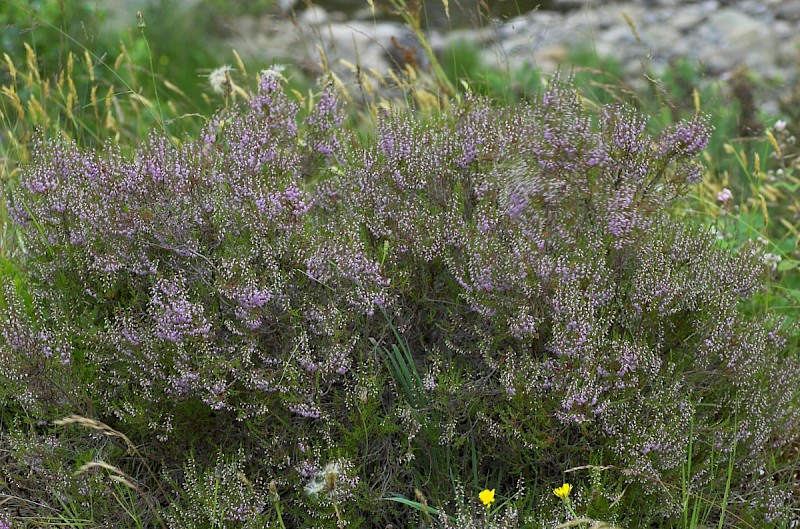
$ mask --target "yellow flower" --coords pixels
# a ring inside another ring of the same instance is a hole
[[[564,483],[563,485],[557,488],[553,491],[555,495],[559,498],[563,500],[567,499],[572,489],[572,484]]]
[[[479,493],[479,499],[486,506],[487,510],[495,500],[495,489],[490,490],[486,489]]]

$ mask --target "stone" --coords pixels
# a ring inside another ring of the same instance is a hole
[[[641,35],[644,42],[647,47],[656,51],[667,49],[671,49],[676,42],[680,41],[682,37],[678,29],[667,24],[652,26],[641,31]]]
[[[714,31],[721,35],[729,44],[738,48],[746,48],[757,43],[767,30],[762,23],[741,11],[733,8],[723,8],[712,14],[708,17],[707,22],[708,26]]]
[[[627,25],[618,25],[610,28],[600,33],[594,44],[598,55],[605,56],[618,57],[621,51],[630,52],[632,48],[642,50],[642,44],[638,43],[635,36],[631,30]]]
[[[796,71],[797,66],[800,61],[800,35],[796,34],[786,39],[781,39],[778,48],[777,59],[776,64],[791,72]]]
[[[685,8],[677,10],[670,18],[669,21],[670,26],[676,30],[684,33],[688,32],[704,20],[706,13],[704,9],[700,6],[686,6]]]
[[[700,54],[700,58],[706,61],[712,71],[718,72],[727,71],[741,64],[747,64],[759,73],[765,73],[775,61],[777,45],[774,36],[766,24],[734,8],[722,8],[708,17],[707,24],[708,28],[720,38],[720,46],[715,48],[710,46]]]
[[[289,13],[295,8],[298,3],[298,0],[277,0],[277,4],[280,10],[285,13]]]
[[[565,11],[533,10],[504,21],[498,20],[477,27],[429,32],[429,40],[435,52],[440,53],[454,42],[465,41],[477,46],[481,59],[505,71],[532,65],[551,71],[557,67],[567,68],[571,48],[586,47],[621,61],[626,83],[641,82],[644,68],[660,69],[681,57],[704,63],[710,76],[723,76],[744,63],[760,75],[773,79],[795,79],[800,50],[800,0],[556,0]],[[371,14],[348,12],[349,21],[340,21],[337,12],[314,7],[299,13],[296,27],[283,18],[265,17],[237,25],[236,39],[226,39],[226,47],[234,47],[241,52],[250,50],[268,64],[271,57],[314,64],[317,60],[317,45],[321,43],[331,66],[336,69],[339,58],[384,72],[391,67],[394,46],[404,55],[414,43],[406,38],[407,30],[400,24],[373,19]]]
[[[698,4],[703,10],[707,14],[711,13],[719,9],[720,4],[718,0],[706,0]]]
[[[534,55],[537,62],[542,62],[554,64],[561,64],[565,63],[569,56],[569,51],[567,47],[563,45],[556,45],[537,51]]]
[[[309,5],[298,17],[298,23],[312,27],[323,25],[329,21],[328,13],[324,8],[314,5]]]
[[[589,3],[585,0],[551,0],[550,8],[554,11],[563,13],[573,11],[582,8]]]
[[[477,30],[467,29],[459,29],[451,31],[442,36],[437,35],[433,35],[430,40],[434,49],[444,49],[455,43],[464,42],[474,46],[480,47],[491,44],[495,39],[495,33],[489,28],[478,28]],[[509,34],[506,38],[510,37]]]
[[[800,1],[794,0],[784,0],[775,10],[775,17],[779,19],[795,22],[800,21]]]
[[[392,38],[401,37],[405,32],[405,28],[399,24],[384,22],[375,23],[356,21],[352,21],[345,24],[329,24],[320,34],[323,39],[325,51],[330,65],[335,60],[344,59],[353,63],[357,63],[364,69],[374,68],[379,71],[386,72],[390,66],[386,53],[392,44]]]

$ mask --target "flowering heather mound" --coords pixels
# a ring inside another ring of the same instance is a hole
[[[401,111],[383,116],[375,138],[363,141],[345,127],[343,108],[330,89],[303,120],[276,76],[267,72],[248,109],[216,115],[198,139],[176,146],[157,136],[130,156],[112,147],[93,153],[56,141],[42,142],[10,206],[26,243],[30,293],[6,280],[0,355],[3,406],[47,421],[74,411],[106,420],[138,442],[184,494],[174,498],[168,519],[181,528],[212,516],[203,510],[205,466],[221,468],[231,503],[214,512],[230,520],[270,520],[268,503],[280,500],[293,527],[311,523],[334,526],[343,509],[372,527],[391,522],[404,525],[411,513],[379,498],[420,488],[433,505],[452,498],[452,477],[481,490],[486,479],[500,495],[527,481],[533,491],[561,483],[566,468],[589,464],[611,465],[609,490],[628,490],[617,503],[622,512],[663,520],[681,511],[681,483],[698,491],[731,480],[731,514],[779,517],[785,504],[767,465],[776,449],[793,441],[798,425],[795,387],[800,373],[778,322],[754,321],[738,308],[760,287],[765,270],[754,248],[733,255],[716,246],[713,235],[669,216],[669,204],[703,175],[696,158],[710,133],[702,116],[680,124],[653,138],[645,130],[645,118],[618,106],[587,112],[570,85],[556,82],[533,105],[505,108],[471,97],[449,113],[431,118]],[[576,507],[599,509],[608,500],[575,492]],[[530,499],[543,511],[558,507],[552,494]],[[249,490],[234,479],[243,473],[259,478]],[[42,446],[67,442],[50,433]]]

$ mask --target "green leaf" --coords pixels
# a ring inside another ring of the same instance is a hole
[[[443,513],[437,509],[424,505],[419,502],[411,500],[399,494],[393,494],[395,495],[382,498],[384,500],[397,502],[403,504],[419,511],[426,511],[430,514],[438,516]],[[455,520],[450,515],[444,514],[449,520]]]
[[[791,192],[794,193],[800,188],[800,183],[792,184],[785,182],[781,181],[774,184],[773,185],[777,188],[785,188]]]
[[[779,271],[783,271],[790,270],[796,268],[800,265],[800,261],[791,259],[784,259],[778,264],[777,268]]]

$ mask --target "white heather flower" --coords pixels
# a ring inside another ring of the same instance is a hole
[[[230,73],[232,71],[232,67],[228,65],[225,65],[213,70],[209,75],[209,83],[213,91],[217,94],[227,96],[233,91],[233,82]]]
[[[718,201],[722,203],[726,203],[727,202],[733,198],[733,195],[731,191],[727,188],[723,188],[722,190],[718,192],[717,197]]]
[[[778,120],[774,125],[774,130],[778,132],[780,132],[784,130],[787,124],[788,123],[784,120]]]

